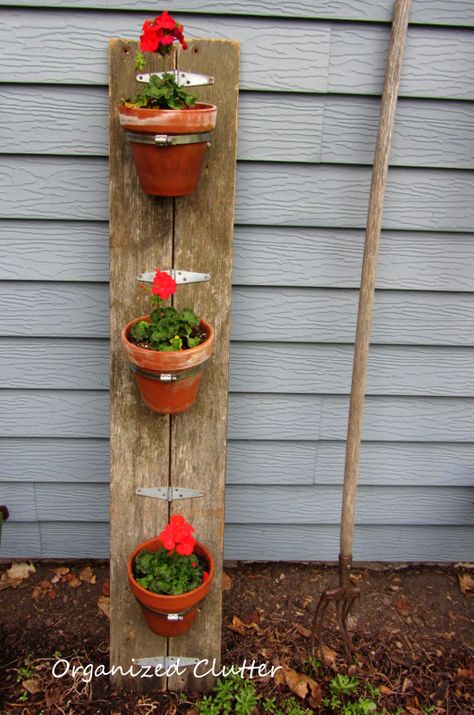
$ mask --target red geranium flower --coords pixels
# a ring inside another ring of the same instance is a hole
[[[194,530],[192,526],[180,515],[172,515],[170,522],[160,534],[159,537],[164,547],[169,551],[175,549],[178,554],[185,555],[192,555],[196,541],[193,536]]]
[[[152,294],[157,295],[162,299],[165,300],[175,293],[176,289],[176,281],[170,276],[165,272],[157,269],[154,277],[152,289]]]
[[[146,20],[143,25],[142,32],[140,39],[140,49],[143,51],[154,52],[158,52],[163,55],[167,54],[171,48],[171,46],[175,39],[179,41],[184,49],[186,49],[186,44],[182,35],[183,26],[177,23],[174,19],[167,11],[163,11],[161,15],[156,17],[154,21]]]

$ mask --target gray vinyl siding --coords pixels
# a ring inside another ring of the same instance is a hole
[[[377,0],[239,0],[175,0],[167,8],[178,15],[190,35],[236,38],[242,43],[230,386],[226,515],[226,557],[234,559],[334,560],[338,553],[338,526],[358,286],[379,100],[388,44],[390,3]],[[102,557],[108,555],[108,310],[107,41],[111,36],[136,37],[142,21],[157,10],[151,0],[27,0],[13,4],[0,0],[2,56],[0,67],[0,305],[0,502],[9,506],[12,517],[3,530],[0,556],[61,557]],[[469,0],[413,1],[386,200],[369,370],[354,557],[363,560],[472,560],[474,540],[474,4]]]

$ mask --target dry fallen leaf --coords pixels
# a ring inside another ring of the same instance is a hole
[[[36,679],[32,678],[31,679],[27,679],[23,681],[22,682],[22,687],[26,690],[31,694],[35,694],[41,691],[40,681]]]
[[[318,707],[322,699],[322,693],[320,685],[313,679],[304,674],[298,673],[291,669],[283,668],[276,672],[274,678],[276,684],[286,684],[293,693],[303,700],[309,695],[309,704],[313,707]]]
[[[22,582],[28,578],[31,573],[35,573],[36,570],[32,563],[18,562],[20,563],[14,563],[7,571],[3,573],[0,579],[0,590],[8,588],[16,588],[20,586]]]
[[[466,573],[464,574],[458,574],[458,578],[460,590],[463,595],[468,595],[474,593],[474,577],[470,574]]]
[[[405,596],[404,595],[400,595],[395,602],[395,606],[400,615],[404,616],[402,617],[407,617],[409,614],[408,602]]]
[[[332,668],[335,664],[338,653],[327,646],[323,644],[322,647],[322,651],[321,658],[323,663],[326,667],[330,667]]]
[[[64,576],[69,573],[70,569],[67,567],[62,566],[64,567],[58,567],[50,569],[55,575],[61,579]]]
[[[102,586],[102,595],[106,596],[110,596],[110,583],[109,581],[105,581]]]
[[[90,566],[86,566],[79,574],[79,577],[80,581],[85,582],[91,584],[95,584],[96,582],[96,576],[93,572]]]
[[[230,576],[226,573],[224,571],[223,576],[222,585],[222,589],[225,593],[226,592],[230,590],[232,585],[232,580]]]
[[[249,623],[245,623],[238,617],[235,614],[232,619],[232,623],[227,626],[228,629],[241,635],[245,635],[248,630],[254,630],[258,633],[261,633],[261,630],[258,625],[254,622]]]
[[[69,573],[63,577],[62,581],[66,582],[68,583],[70,587],[75,589],[81,586],[82,585],[82,581],[78,579],[75,573],[71,572]]]
[[[110,619],[110,597],[101,595],[98,599],[97,604],[99,609],[106,617]]]
[[[35,600],[46,597],[47,596],[51,598],[55,598],[56,594],[54,587],[49,580],[44,580],[32,589],[32,598]],[[55,594],[52,597],[50,594],[51,592]]]
[[[294,627],[296,631],[308,639],[311,635],[311,630],[305,627],[300,624],[296,624]]]
[[[391,695],[395,692],[383,684],[379,686],[380,693],[384,694],[385,695]]]

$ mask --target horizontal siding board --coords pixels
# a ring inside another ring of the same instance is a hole
[[[250,343],[232,343],[231,348],[230,390],[234,392],[323,394],[348,394],[350,390],[353,354],[353,346]],[[37,338],[0,338],[0,388],[65,389],[108,389],[109,346],[106,340],[92,340]],[[367,394],[382,395],[405,395],[474,397],[474,354],[471,348],[372,346],[369,359]]]
[[[306,290],[251,287],[233,289],[233,311],[232,336],[234,340],[269,341],[354,342],[357,305],[357,291]],[[372,343],[454,345],[474,345],[474,302],[470,294],[417,293],[378,291],[375,300]],[[292,317],[282,324],[282,316]]]
[[[287,18],[320,19],[390,22],[392,9],[390,3],[373,0],[333,0],[329,3],[325,0],[254,0],[250,3],[239,0],[172,0],[169,4],[170,11],[209,14],[250,15]],[[471,0],[433,0],[413,0],[410,11],[410,23],[462,26],[474,26],[474,10]],[[45,7],[56,8],[149,11],[150,15],[156,12],[156,2],[148,0],[16,0],[15,5],[19,7]],[[0,6],[11,5],[11,0],[0,0]]]
[[[231,485],[340,485],[343,478],[345,442],[326,442],[230,440],[228,444],[227,465],[227,482]],[[474,469],[474,448],[472,444],[452,443],[411,443],[363,442],[361,452],[360,485],[405,486],[472,486]],[[2,470],[0,477],[0,493],[2,482],[29,483],[109,483],[109,453],[107,439],[15,438],[1,438],[0,443]]]
[[[360,486],[357,496],[356,523],[362,524],[449,525],[474,525],[474,489],[463,488],[381,487],[376,488]],[[276,486],[228,487],[226,499],[226,523],[231,524],[339,524],[341,505],[341,489],[337,487],[309,487],[292,485],[286,487]]]
[[[269,395],[231,394],[229,401],[229,439],[298,440],[344,440],[346,435],[348,400],[347,396]],[[62,437],[99,438],[108,436],[108,394],[94,391],[1,390],[0,395],[0,437]],[[363,436],[367,441],[474,442],[474,398],[437,398],[381,397],[369,396],[366,401],[365,427]]]
[[[0,457],[2,465],[0,476],[0,493],[1,491],[1,482],[33,482],[37,483],[60,482],[87,483],[107,483],[109,479],[109,444],[107,439],[48,438],[44,439],[24,438],[0,438]]]
[[[245,224],[285,226],[311,226],[353,228],[365,228],[370,180],[370,167],[294,164],[263,164],[248,162],[239,164],[237,174],[236,222]],[[108,190],[106,159],[100,158],[79,158],[10,156],[0,157],[0,218],[24,218],[94,220],[107,220]],[[389,173],[384,216],[384,228],[447,231],[471,231],[474,220],[474,173],[465,171],[393,168]]]
[[[353,554],[354,560],[387,561],[429,561],[438,562],[471,561],[474,548],[474,531],[472,527],[420,526],[368,526],[358,525],[355,530]],[[230,525],[226,527],[225,544],[225,555],[226,559],[292,561],[336,561],[339,551],[339,528],[335,526],[311,526],[275,525],[264,526],[248,525]]]
[[[361,486],[358,492],[356,518],[357,524],[452,525],[474,525],[474,488],[388,487],[369,487]],[[341,502],[341,488],[337,486],[270,486],[229,486],[226,495],[226,524],[335,524],[339,522]],[[33,494],[33,485],[13,484],[1,484],[7,503],[16,497],[22,503],[22,507],[13,511],[11,521],[66,521],[73,512],[75,522],[99,522],[108,520],[109,488],[104,484],[35,484]],[[31,493],[26,490],[31,486]]]
[[[379,105],[378,99],[367,97],[289,95],[242,92],[239,98],[239,131],[238,156],[239,160],[317,163],[371,164],[373,160]],[[4,107],[0,117],[1,153],[108,156],[108,101],[106,89],[99,87],[45,87],[17,85],[2,87]],[[469,103],[401,99],[398,108],[391,152],[391,164],[395,166],[417,166],[468,169],[474,168],[474,105]],[[34,113],[23,111],[25,106],[34,106]]]
[[[242,46],[241,85],[243,89],[361,94],[381,94],[390,31],[388,26],[382,25],[318,22],[257,18],[188,15],[180,17],[190,37],[214,37],[240,40]],[[138,38],[140,22],[135,14],[78,11],[9,9],[4,11],[4,32],[0,35],[4,52],[4,60],[0,69],[0,81],[13,82],[75,84],[107,84],[107,42],[111,37]],[[470,31],[457,28],[438,28],[410,27],[400,86],[400,94],[406,96],[464,99],[474,99],[472,80],[474,68]],[[15,58],[24,52],[30,59],[30,63],[18,63]],[[181,64],[185,70],[186,60],[184,54]],[[57,58],[62,59],[59,73]]]
[[[248,288],[233,289],[232,339],[238,341],[349,343],[354,341],[358,292],[350,290],[335,290],[287,288]],[[99,284],[51,283],[37,283],[32,291],[32,283],[11,281],[0,283],[0,299],[4,313],[0,322],[0,335],[7,337],[21,337],[25,335],[24,320],[28,314],[31,337],[108,337],[108,313],[107,286]],[[461,293],[407,292],[378,291],[376,295],[372,343],[459,346],[474,346],[474,301],[472,295]],[[291,321],[282,326],[281,315],[291,316]]]
[[[228,445],[227,468],[227,482],[232,485],[306,485],[312,483],[319,485],[342,484],[344,470],[345,442],[283,442],[231,440]],[[362,442],[359,478],[361,486],[375,485],[396,486],[426,486],[431,487],[472,486],[474,469],[474,446],[470,444],[450,444],[446,443],[432,444],[416,443]]]
[[[353,346],[269,344],[238,343],[232,346],[231,353],[230,389],[235,392],[291,393],[310,394],[320,393],[333,394],[349,394],[351,385],[353,354]],[[369,357],[367,394],[390,395],[474,396],[474,351],[468,348],[460,349],[373,346]]]
[[[421,526],[370,526],[358,525],[355,531],[354,560],[393,561],[470,561],[474,548],[474,531],[471,527]],[[266,525],[262,526],[248,525],[242,526],[229,524],[225,529],[225,559],[299,561],[303,560],[336,561],[339,548],[339,527],[331,525],[321,526]],[[108,525],[103,523],[68,523],[7,523],[2,534],[2,543],[0,547],[0,558],[107,558],[109,554],[108,539]]]
[[[287,286],[341,288],[358,288],[365,232],[361,229],[308,229],[289,227],[235,226],[233,280],[235,285],[264,286]],[[24,280],[108,282],[108,225],[104,222],[41,221],[31,220],[2,220],[0,224],[0,280]],[[377,287],[384,289],[442,291],[474,291],[474,234],[385,231],[382,235],[377,275]]]
[[[235,284],[260,286],[271,285],[297,285],[302,287],[359,288],[364,239],[364,231],[360,229],[315,229],[238,226],[235,231],[233,275]],[[385,289],[455,291],[474,291],[474,238],[472,234],[461,234],[384,231],[381,238],[377,272],[377,287]]]
[[[37,522],[23,523],[22,522],[16,523],[9,521],[4,524],[2,531],[2,537],[0,545],[0,559],[12,558],[16,560],[22,558],[43,558],[44,554],[42,548],[40,533],[40,526]],[[61,549],[61,545],[57,544],[58,549]],[[101,547],[108,549],[106,544]]]
[[[0,482],[0,504],[7,505],[10,514],[8,523],[16,521],[29,521],[33,522],[37,520],[37,513],[35,497],[35,485],[32,483],[10,483]]]

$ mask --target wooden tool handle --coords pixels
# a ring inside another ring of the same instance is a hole
[[[346,451],[340,539],[341,539],[340,552],[343,557],[351,557],[355,514],[357,486],[368,356],[372,319],[378,249],[382,222],[385,190],[387,178],[390,151],[400,80],[402,62],[408,23],[408,19],[411,0],[397,0],[395,5],[390,43],[382,97],[376,146],[372,176],[361,280],[353,368]]]

